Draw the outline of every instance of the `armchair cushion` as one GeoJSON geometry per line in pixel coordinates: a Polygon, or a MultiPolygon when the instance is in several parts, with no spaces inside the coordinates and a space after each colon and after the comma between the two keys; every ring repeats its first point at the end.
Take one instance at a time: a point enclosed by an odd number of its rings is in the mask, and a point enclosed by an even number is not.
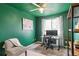
{"type": "Polygon", "coordinates": [[[25,52],[25,48],[23,47],[13,47],[15,48],[11,48],[6,50],[7,55],[8,55],[11,56],[9,55],[16,56],[20,55],[20,54],[25,52]]]}

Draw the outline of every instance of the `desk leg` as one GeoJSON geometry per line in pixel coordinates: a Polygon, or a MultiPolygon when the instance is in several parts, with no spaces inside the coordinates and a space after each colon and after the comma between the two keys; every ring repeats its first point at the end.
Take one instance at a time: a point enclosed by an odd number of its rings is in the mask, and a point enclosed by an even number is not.
{"type": "Polygon", "coordinates": [[[60,46],[58,46],[58,52],[60,50],[60,46]]]}
{"type": "Polygon", "coordinates": [[[58,41],[58,52],[60,49],[60,38],[58,41]]]}

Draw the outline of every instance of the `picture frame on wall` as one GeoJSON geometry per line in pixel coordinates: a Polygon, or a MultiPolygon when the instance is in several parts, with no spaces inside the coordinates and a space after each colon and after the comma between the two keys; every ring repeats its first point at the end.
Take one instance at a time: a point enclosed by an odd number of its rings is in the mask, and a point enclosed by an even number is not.
{"type": "Polygon", "coordinates": [[[23,18],[22,22],[23,20],[23,26],[22,24],[23,31],[32,30],[33,30],[33,20],[28,19],[24,18],[23,18]]]}

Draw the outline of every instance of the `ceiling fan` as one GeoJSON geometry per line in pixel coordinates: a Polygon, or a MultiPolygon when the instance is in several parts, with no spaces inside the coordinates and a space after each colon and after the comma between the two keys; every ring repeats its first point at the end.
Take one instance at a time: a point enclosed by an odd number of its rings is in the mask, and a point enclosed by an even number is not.
{"type": "Polygon", "coordinates": [[[37,10],[41,12],[39,13],[43,13],[47,8],[47,4],[45,3],[31,3],[37,7],[36,9],[30,10],[30,12],[36,11],[37,10]]]}

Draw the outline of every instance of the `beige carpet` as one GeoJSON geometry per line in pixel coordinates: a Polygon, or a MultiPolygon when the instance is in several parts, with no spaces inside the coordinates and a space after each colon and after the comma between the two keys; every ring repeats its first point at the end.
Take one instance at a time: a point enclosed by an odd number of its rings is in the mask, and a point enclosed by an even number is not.
{"type": "Polygon", "coordinates": [[[46,56],[42,54],[34,51],[32,50],[27,50],[27,56],[46,56]]]}
{"type": "Polygon", "coordinates": [[[46,50],[47,49],[43,46],[39,45],[37,47],[33,49],[35,51],[42,54],[49,56],[66,56],[67,54],[67,50],[63,48],[61,48],[58,52],[57,48],[51,49],[50,48],[46,50]]]}
{"type": "Polygon", "coordinates": [[[51,49],[47,49],[46,51],[46,49],[43,45],[42,47],[40,43],[35,43],[30,45],[27,47],[27,49],[32,51],[38,53],[48,56],[67,56],[67,49],[63,48],[61,48],[58,52],[57,48],[51,49]]]}

